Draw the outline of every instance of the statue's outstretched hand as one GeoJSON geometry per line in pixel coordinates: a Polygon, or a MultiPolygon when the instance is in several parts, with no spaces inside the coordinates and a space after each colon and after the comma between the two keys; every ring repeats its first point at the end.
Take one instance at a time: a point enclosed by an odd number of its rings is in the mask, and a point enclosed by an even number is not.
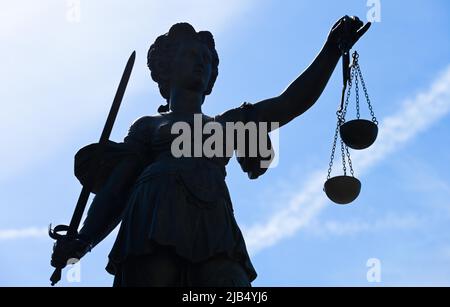
{"type": "Polygon", "coordinates": [[[56,268],[63,268],[67,265],[69,260],[74,259],[81,259],[86,253],[90,251],[91,245],[87,239],[81,236],[79,236],[73,239],[65,239],[67,238],[58,239],[54,245],[51,260],[51,265],[56,268]]]}
{"type": "Polygon", "coordinates": [[[329,34],[327,41],[337,46],[342,51],[348,50],[352,48],[355,43],[367,32],[371,25],[371,23],[369,22],[365,24],[356,16],[344,16],[334,24],[329,34]]]}

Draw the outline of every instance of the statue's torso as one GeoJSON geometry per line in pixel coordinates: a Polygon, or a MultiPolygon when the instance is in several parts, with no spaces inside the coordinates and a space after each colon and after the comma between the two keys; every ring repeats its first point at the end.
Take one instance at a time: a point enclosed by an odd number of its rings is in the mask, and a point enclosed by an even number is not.
{"type": "MultiPolygon", "coordinates": [[[[126,213],[123,218],[120,232],[110,256],[112,266],[117,267],[113,271],[120,269],[120,264],[129,255],[152,253],[158,245],[173,246],[179,255],[194,262],[202,261],[218,254],[226,254],[243,265],[252,281],[256,274],[248,256],[241,232],[235,220],[230,196],[225,181],[225,167],[230,157],[174,157],[171,148],[173,140],[180,135],[172,133],[172,126],[176,123],[182,121],[193,127],[194,116],[176,116],[166,114],[141,118],[137,123],[133,124],[125,141],[139,143],[151,159],[138,178],[129,196],[126,213]]],[[[218,117],[202,116],[202,123],[216,121],[218,117]]],[[[204,135],[201,139],[202,144],[208,136],[204,135]]]]}

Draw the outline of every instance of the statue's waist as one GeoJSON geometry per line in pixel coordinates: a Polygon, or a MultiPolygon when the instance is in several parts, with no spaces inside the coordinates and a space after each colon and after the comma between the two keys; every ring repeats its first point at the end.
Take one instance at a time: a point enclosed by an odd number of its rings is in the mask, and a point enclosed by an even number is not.
{"type": "Polygon", "coordinates": [[[225,167],[212,162],[205,158],[168,158],[156,160],[146,167],[136,181],[136,188],[144,188],[148,184],[152,185],[177,183],[182,185],[199,200],[206,202],[214,202],[227,197],[228,190],[226,186],[225,177],[225,167]]]}
{"type": "Polygon", "coordinates": [[[140,176],[140,179],[151,176],[156,176],[164,174],[183,174],[192,173],[200,175],[204,173],[209,173],[213,176],[220,177],[223,181],[226,175],[225,167],[226,166],[219,161],[202,157],[201,158],[185,157],[176,158],[169,154],[163,153],[164,154],[157,155],[147,167],[143,171],[140,176]]]}

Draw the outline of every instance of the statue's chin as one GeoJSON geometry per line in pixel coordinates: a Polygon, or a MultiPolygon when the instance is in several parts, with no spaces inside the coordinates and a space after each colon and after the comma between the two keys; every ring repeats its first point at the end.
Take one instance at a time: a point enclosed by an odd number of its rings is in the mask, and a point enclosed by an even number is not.
{"type": "Polygon", "coordinates": [[[189,85],[187,88],[191,91],[193,91],[201,93],[205,92],[205,89],[206,91],[203,81],[202,82],[201,78],[195,78],[189,85]]]}

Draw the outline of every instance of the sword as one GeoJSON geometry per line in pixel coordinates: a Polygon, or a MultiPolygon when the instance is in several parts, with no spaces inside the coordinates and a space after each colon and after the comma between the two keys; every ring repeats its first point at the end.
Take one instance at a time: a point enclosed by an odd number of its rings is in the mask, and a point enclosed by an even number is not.
{"type": "MultiPolygon", "coordinates": [[[[99,145],[96,150],[95,155],[97,158],[108,141],[124,95],[132,70],[135,61],[136,53],[134,50],[128,60],[123,73],[118,87],[111,107],[104,127],[99,141],[99,145]]],[[[49,231],[49,235],[52,239],[59,240],[73,239],[77,236],[80,223],[91,192],[91,187],[84,185],[79,196],[76,206],[69,225],[59,225],[52,229],[50,224],[49,231]],[[61,234],[58,232],[64,232],[65,230],[66,234],[61,234]]],[[[50,278],[51,284],[53,287],[61,278],[61,274],[63,267],[56,267],[50,278]]]]}

